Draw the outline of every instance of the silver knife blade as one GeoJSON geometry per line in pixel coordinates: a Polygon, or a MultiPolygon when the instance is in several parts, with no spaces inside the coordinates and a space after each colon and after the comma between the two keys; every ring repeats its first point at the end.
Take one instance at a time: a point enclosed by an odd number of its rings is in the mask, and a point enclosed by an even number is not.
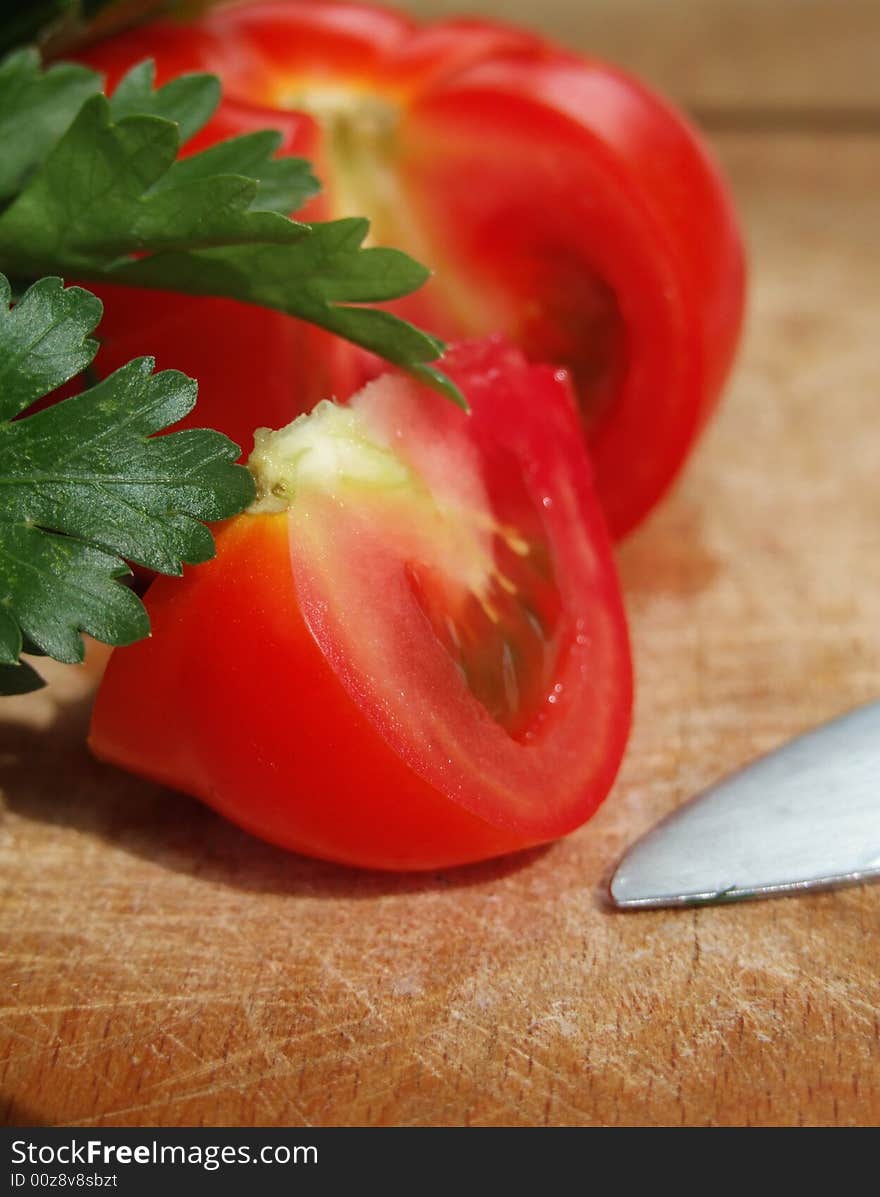
{"type": "Polygon", "coordinates": [[[880,702],[872,702],[796,738],[701,793],[635,843],[624,856],[610,883],[611,900],[620,909],[708,903],[771,896],[854,883],[880,877],[880,702]]]}

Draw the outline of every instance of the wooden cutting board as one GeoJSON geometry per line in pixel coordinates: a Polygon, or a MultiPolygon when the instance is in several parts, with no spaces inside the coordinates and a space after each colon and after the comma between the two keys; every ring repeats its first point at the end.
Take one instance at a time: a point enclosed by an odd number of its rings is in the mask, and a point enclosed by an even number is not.
{"type": "Polygon", "coordinates": [[[193,802],[98,764],[85,753],[89,674],[58,669],[50,692],[3,703],[0,750],[5,811],[0,829],[2,969],[0,1116],[17,1125],[876,1124],[880,1118],[880,885],[811,897],[695,911],[616,914],[603,906],[603,884],[621,849],[659,817],[722,773],[818,721],[880,694],[880,450],[877,350],[879,142],[866,137],[726,134],[717,143],[738,193],[749,234],[754,276],[748,336],[726,401],[677,492],[619,552],[639,673],[635,731],[619,782],[596,819],[563,843],[513,859],[426,877],[363,875],[288,855],[250,839],[193,802]]]}

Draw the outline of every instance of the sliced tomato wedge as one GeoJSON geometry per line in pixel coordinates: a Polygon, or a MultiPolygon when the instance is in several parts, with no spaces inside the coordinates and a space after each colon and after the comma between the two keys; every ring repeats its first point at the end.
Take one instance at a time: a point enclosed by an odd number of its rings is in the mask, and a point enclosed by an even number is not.
{"type": "Polygon", "coordinates": [[[460,864],[551,840],[584,823],[608,793],[622,756],[630,721],[631,669],[624,615],[604,521],[589,482],[590,471],[566,377],[561,371],[528,365],[520,352],[495,339],[458,348],[445,362],[473,408],[469,416],[401,373],[384,374],[344,406],[324,403],[280,432],[259,431],[251,464],[262,496],[253,510],[219,527],[216,559],[176,580],[158,578],[147,594],[153,638],[113,654],[97,698],[89,742],[98,756],[198,797],[250,831],[284,847],[351,865],[415,870],[460,864]]]}
{"type": "MultiPolygon", "coordinates": [[[[505,332],[535,361],[558,361],[570,370],[596,471],[596,485],[614,535],[623,535],[644,517],[675,478],[721,390],[740,334],[744,281],[743,248],[732,203],[709,151],[683,117],[638,81],[599,60],[573,55],[527,32],[473,19],[423,26],[384,8],[319,0],[264,0],[210,10],[192,24],[161,23],[137,29],[89,50],[89,60],[108,74],[111,85],[137,60],[154,55],[161,80],[185,69],[217,71],[224,83],[224,104],[197,144],[263,123],[285,133],[284,151],[312,157],[326,192],[303,216],[370,216],[375,242],[403,247],[436,271],[426,289],[390,307],[446,338],[505,332]]],[[[132,327],[163,364],[190,370],[202,380],[200,415],[245,444],[263,402],[307,409],[320,393],[346,397],[379,367],[366,353],[310,332],[296,346],[280,332],[267,361],[278,367],[263,400],[238,383],[238,364],[252,330],[235,328],[234,308],[211,309],[197,300],[181,301],[193,317],[163,325],[161,337],[145,324],[136,299],[107,309],[105,360],[108,370],[140,347],[129,344],[132,327]],[[217,344],[225,345],[226,378],[216,368],[217,344]]]]}

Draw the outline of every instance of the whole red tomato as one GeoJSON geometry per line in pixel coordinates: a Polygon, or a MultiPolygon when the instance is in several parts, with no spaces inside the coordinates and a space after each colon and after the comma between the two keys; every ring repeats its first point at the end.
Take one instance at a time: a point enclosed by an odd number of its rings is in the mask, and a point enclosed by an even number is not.
{"type": "MultiPolygon", "coordinates": [[[[613,533],[623,535],[643,517],[672,482],[718,396],[738,340],[743,303],[743,253],[732,204],[707,148],[680,114],[636,80],[603,62],[573,55],[523,31],[471,19],[424,26],[383,8],[302,0],[267,0],[211,10],[191,24],[159,23],[134,30],[90,50],[88,58],[114,81],[135,62],[152,55],[161,81],[186,69],[218,72],[226,99],[199,143],[263,125],[282,128],[286,151],[311,157],[326,187],[304,216],[368,215],[377,242],[403,247],[435,270],[424,291],[391,306],[444,337],[504,331],[534,360],[563,363],[571,372],[596,472],[596,484],[613,533]]],[[[377,367],[364,353],[270,313],[241,315],[240,306],[217,301],[112,296],[104,329],[108,368],[143,350],[198,376],[201,386],[200,418],[221,427],[247,448],[255,424],[276,424],[327,394],[345,397],[377,367]]]]}
{"type": "Polygon", "coordinates": [[[345,863],[382,868],[417,869],[459,864],[553,839],[580,825],[607,795],[630,728],[631,674],[625,622],[604,522],[589,483],[590,470],[568,385],[559,371],[527,365],[520,352],[495,341],[450,352],[447,366],[471,403],[470,417],[405,376],[390,373],[372,382],[346,406],[323,403],[281,432],[260,434],[252,465],[263,495],[258,507],[217,529],[217,558],[177,579],[158,578],[146,595],[153,637],[113,654],[97,697],[89,743],[99,756],[198,797],[250,831],[285,847],[345,863]]]}

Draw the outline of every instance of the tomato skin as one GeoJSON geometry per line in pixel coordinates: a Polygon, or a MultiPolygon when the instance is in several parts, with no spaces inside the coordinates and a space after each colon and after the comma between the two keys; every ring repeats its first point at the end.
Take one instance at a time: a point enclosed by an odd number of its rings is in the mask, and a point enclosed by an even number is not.
{"type": "Polygon", "coordinates": [[[146,595],[153,637],[113,654],[96,699],[89,744],[99,757],[196,796],[248,830],[286,848],[347,864],[384,869],[431,869],[487,858],[557,838],[583,823],[605,797],[617,772],[629,729],[632,681],[624,615],[602,518],[587,482],[589,470],[567,387],[547,370],[525,367],[518,355],[492,344],[453,352],[450,367],[475,407],[469,418],[429,391],[415,397],[430,406],[418,434],[432,455],[455,421],[490,471],[500,497],[513,478],[492,462],[499,410],[509,411],[509,426],[499,439],[549,502],[539,501],[561,595],[564,623],[558,676],[566,681],[563,698],[549,697],[533,723],[532,746],[511,739],[464,688],[445,651],[411,601],[400,625],[370,545],[356,523],[341,525],[337,587],[320,588],[322,561],[308,550],[309,529],[286,514],[246,514],[217,528],[217,558],[177,579],[158,578],[146,595]],[[339,600],[351,640],[322,624],[321,608],[339,600]],[[375,636],[386,678],[376,680],[372,655],[357,646],[375,636]],[[357,590],[346,575],[357,573],[359,557],[365,561],[366,583],[357,590]],[[427,736],[416,714],[420,702],[427,711],[427,736]]]}
{"type": "MultiPolygon", "coordinates": [[[[88,58],[114,81],[135,61],[154,54],[161,80],[183,69],[217,70],[227,96],[201,144],[256,116],[285,130],[284,151],[311,156],[327,191],[306,215],[363,214],[373,217],[378,238],[407,249],[435,270],[435,277],[421,292],[388,306],[447,338],[505,332],[535,360],[559,361],[570,369],[579,387],[598,490],[613,534],[619,538],[640,522],[675,479],[720,394],[739,338],[744,299],[744,255],[736,217],[727,189],[706,147],[680,114],[636,80],[603,62],[566,52],[525,31],[474,19],[419,26],[401,14],[370,6],[307,0],[265,0],[216,9],[189,26],[162,23],[134,30],[89,50],[88,58]],[[400,110],[391,165],[398,191],[390,213],[374,210],[369,186],[359,195],[343,194],[329,134],[306,118],[293,130],[290,109],[302,84],[387,100],[400,110]]],[[[160,361],[206,376],[199,417],[221,427],[249,449],[249,430],[264,418],[242,417],[237,360],[248,353],[231,309],[210,309],[200,300],[175,301],[198,313],[177,335],[171,324],[157,330],[160,361]],[[228,381],[209,377],[218,340],[232,366],[228,381]]],[[[290,414],[308,409],[323,392],[345,397],[377,370],[374,359],[319,332],[284,332],[280,326],[268,338],[276,347],[266,403],[290,402],[290,414]]],[[[136,296],[126,311],[107,308],[108,368],[125,360],[127,322],[138,312],[136,296]]]]}
{"type": "Polygon", "coordinates": [[[244,829],[294,851],[351,864],[386,869],[430,868],[498,855],[521,846],[516,837],[469,814],[408,771],[353,704],[314,641],[299,611],[290,565],[286,516],[238,520],[218,532],[218,559],[193,572],[180,587],[158,579],[147,595],[154,639],[126,660],[119,654],[111,662],[96,706],[90,743],[99,756],[172,787],[193,792],[244,829]],[[283,773],[276,764],[286,756],[290,764],[283,773]],[[132,657],[150,658],[141,670],[132,657]]]}

